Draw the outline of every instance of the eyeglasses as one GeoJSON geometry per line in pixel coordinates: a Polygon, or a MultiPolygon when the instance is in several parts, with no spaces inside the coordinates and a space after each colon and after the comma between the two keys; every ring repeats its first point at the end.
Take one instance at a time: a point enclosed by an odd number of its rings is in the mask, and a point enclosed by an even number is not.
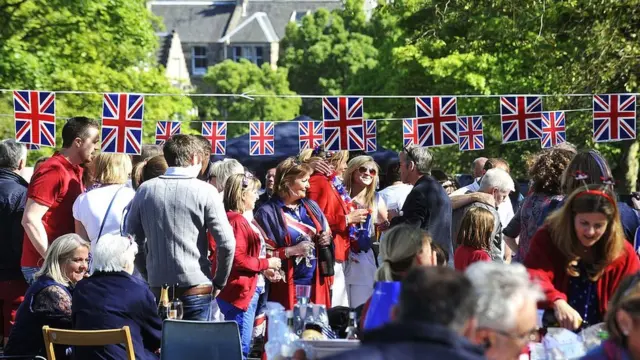
{"type": "Polygon", "coordinates": [[[377,170],[374,168],[368,168],[364,166],[362,166],[358,169],[361,174],[364,174],[368,172],[371,176],[376,176],[377,174],[377,170]]]}
{"type": "Polygon", "coordinates": [[[484,329],[493,331],[501,335],[514,340],[518,341],[522,343],[526,343],[535,341],[538,339],[539,331],[537,327],[523,333],[518,334],[512,333],[506,331],[489,328],[484,328],[484,329]]]}
{"type": "Polygon", "coordinates": [[[249,185],[249,180],[254,178],[253,174],[247,171],[244,174],[242,181],[242,188],[244,189],[248,187],[249,185]]]}
{"type": "Polygon", "coordinates": [[[417,163],[417,161],[413,155],[410,149],[405,145],[403,145],[403,152],[408,156],[410,161],[413,161],[416,165],[417,163]]]}

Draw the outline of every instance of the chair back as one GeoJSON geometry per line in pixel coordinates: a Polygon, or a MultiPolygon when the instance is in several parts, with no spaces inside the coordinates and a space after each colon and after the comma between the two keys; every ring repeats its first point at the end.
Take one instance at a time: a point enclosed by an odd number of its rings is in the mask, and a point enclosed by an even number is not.
{"type": "Polygon", "coordinates": [[[161,360],[201,359],[216,360],[242,360],[242,354],[239,331],[237,323],[232,321],[218,322],[185,321],[175,320],[165,320],[163,324],[161,350],[161,360]]]}
{"type": "Polygon", "coordinates": [[[129,327],[125,325],[122,329],[99,330],[71,330],[50,328],[49,326],[43,326],[43,333],[46,351],[49,360],[55,360],[54,344],[77,346],[100,346],[122,344],[124,345],[128,360],[135,360],[134,351],[129,327]]]}

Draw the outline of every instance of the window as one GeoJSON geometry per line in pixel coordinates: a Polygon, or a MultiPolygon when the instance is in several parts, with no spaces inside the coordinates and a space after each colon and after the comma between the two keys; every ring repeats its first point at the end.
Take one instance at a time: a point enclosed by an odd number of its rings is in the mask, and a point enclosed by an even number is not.
{"type": "Polygon", "coordinates": [[[206,47],[200,46],[194,46],[192,49],[192,73],[195,75],[203,75],[206,73],[208,65],[207,60],[207,55],[206,51],[207,51],[206,47]]]}
{"type": "Polygon", "coordinates": [[[308,14],[308,11],[303,10],[301,11],[295,11],[295,16],[294,20],[299,27],[302,23],[303,18],[308,14]]]}
{"type": "Polygon", "coordinates": [[[239,47],[241,46],[236,46],[232,48],[231,54],[234,61],[238,61],[241,59],[245,59],[259,66],[261,66],[264,62],[264,57],[263,53],[264,49],[261,47],[245,46],[239,47]]]}

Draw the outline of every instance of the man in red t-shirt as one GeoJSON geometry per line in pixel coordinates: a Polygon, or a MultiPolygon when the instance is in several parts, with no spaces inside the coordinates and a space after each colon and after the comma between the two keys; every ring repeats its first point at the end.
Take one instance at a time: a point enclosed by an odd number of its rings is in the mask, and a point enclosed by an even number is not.
{"type": "Polygon", "coordinates": [[[22,271],[28,283],[33,283],[33,276],[42,264],[49,245],[57,238],[62,235],[75,232],[74,221],[72,214],[72,207],[75,200],[84,190],[82,179],[83,168],[79,165],[90,163],[99,140],[99,126],[96,121],[85,117],[76,117],[68,120],[62,131],[63,148],[49,159],[44,162],[32,176],[27,193],[27,201],[22,221],[25,232],[21,262],[22,271]]]}

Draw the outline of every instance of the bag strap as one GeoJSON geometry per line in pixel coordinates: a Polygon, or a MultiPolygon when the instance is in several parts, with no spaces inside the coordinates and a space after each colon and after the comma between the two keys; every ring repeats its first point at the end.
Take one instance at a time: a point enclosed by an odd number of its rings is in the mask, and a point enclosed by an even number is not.
{"type": "Polygon", "coordinates": [[[102,221],[98,236],[96,239],[96,245],[101,236],[107,219],[114,201],[118,194],[125,186],[123,184],[116,192],[112,198],[108,206],[104,217],[102,221]]]}

